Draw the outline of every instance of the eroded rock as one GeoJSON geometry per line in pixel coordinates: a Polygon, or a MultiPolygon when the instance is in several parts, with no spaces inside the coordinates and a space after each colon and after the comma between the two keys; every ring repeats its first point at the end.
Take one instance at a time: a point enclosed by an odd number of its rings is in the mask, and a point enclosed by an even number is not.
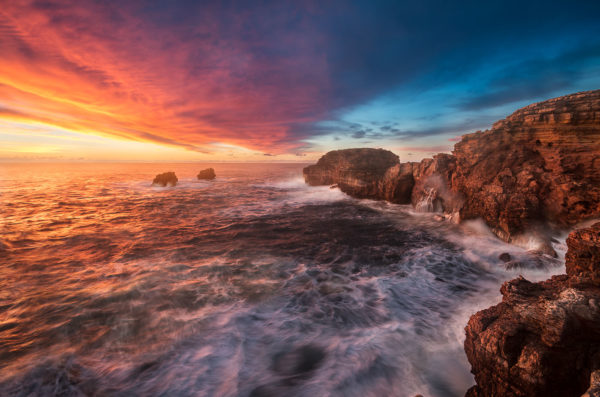
{"type": "Polygon", "coordinates": [[[166,173],[159,174],[155,177],[152,183],[153,186],[160,186],[164,187],[169,186],[176,186],[178,179],[176,176],[174,172],[164,172],[166,173]]]}
{"type": "Polygon", "coordinates": [[[500,304],[481,311],[471,317],[466,328],[465,350],[477,384],[467,392],[467,396],[527,396],[531,397],[540,396],[559,397],[580,396],[587,391],[590,396],[597,391],[600,350],[600,287],[595,281],[595,273],[600,266],[600,262],[595,261],[592,266],[580,266],[580,257],[586,264],[589,256],[578,251],[583,248],[585,252],[600,252],[600,242],[597,238],[600,222],[591,227],[571,233],[568,242],[567,267],[571,274],[556,276],[544,282],[532,283],[521,277],[503,284],[501,291],[503,298],[500,304]]]}
{"type": "Polygon", "coordinates": [[[212,180],[216,178],[216,174],[213,168],[208,168],[203,170],[202,170],[198,173],[197,178],[199,180],[212,180]]]}

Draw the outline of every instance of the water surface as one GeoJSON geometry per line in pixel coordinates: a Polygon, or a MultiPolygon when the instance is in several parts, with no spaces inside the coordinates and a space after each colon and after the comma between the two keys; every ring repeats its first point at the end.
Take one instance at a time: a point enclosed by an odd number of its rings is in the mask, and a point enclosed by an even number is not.
{"type": "Polygon", "coordinates": [[[519,248],[497,241],[481,223],[473,222],[460,226],[437,220],[433,214],[415,213],[410,207],[350,198],[330,187],[306,187],[301,178],[301,164],[212,164],[218,174],[216,181],[197,181],[194,175],[209,164],[72,163],[32,164],[0,163],[0,395],[45,396],[53,395],[302,396],[461,396],[473,382],[462,347],[468,315],[498,301],[500,283],[519,274],[538,280],[563,271],[562,261],[533,257],[519,248]],[[181,181],[175,188],[150,187],[154,174],[174,170],[181,181]],[[527,267],[534,265],[538,270],[505,269],[498,256],[507,251],[527,267]]]}

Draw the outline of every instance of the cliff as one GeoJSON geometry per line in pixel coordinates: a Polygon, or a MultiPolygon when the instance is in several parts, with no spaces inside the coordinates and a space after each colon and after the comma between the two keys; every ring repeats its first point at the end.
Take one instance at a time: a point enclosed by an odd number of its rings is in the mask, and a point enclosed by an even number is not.
{"type": "Polygon", "coordinates": [[[382,149],[353,149],[333,151],[322,157],[317,164],[304,168],[305,181],[310,185],[336,184],[346,193],[359,198],[385,199],[396,203],[411,204],[421,211],[446,212],[458,220],[482,218],[499,237],[508,242],[521,242],[526,232],[537,234],[542,248],[547,253],[554,253],[549,243],[548,230],[570,226],[581,220],[600,215],[600,90],[569,95],[530,105],[495,123],[491,129],[465,135],[455,146],[452,154],[440,154],[420,162],[400,163],[397,155],[382,149]]]}
{"type": "Polygon", "coordinates": [[[557,98],[531,105],[517,111],[505,119],[495,123],[491,130],[465,135],[455,146],[453,153],[456,159],[456,171],[452,178],[452,189],[462,194],[466,200],[460,209],[460,219],[483,218],[499,237],[509,242],[519,238],[523,232],[537,230],[542,233],[548,223],[561,227],[567,227],[583,219],[600,214],[600,90],[596,90],[557,98]]]}
{"type": "Polygon", "coordinates": [[[600,396],[600,281],[597,276],[600,269],[600,222],[591,227],[572,232],[567,240],[568,250],[566,265],[567,274],[553,277],[549,280],[539,283],[532,283],[522,278],[507,282],[501,287],[502,303],[479,312],[471,317],[466,328],[465,350],[477,384],[466,393],[468,397],[500,396],[513,397],[548,397],[591,396],[600,396]]]}

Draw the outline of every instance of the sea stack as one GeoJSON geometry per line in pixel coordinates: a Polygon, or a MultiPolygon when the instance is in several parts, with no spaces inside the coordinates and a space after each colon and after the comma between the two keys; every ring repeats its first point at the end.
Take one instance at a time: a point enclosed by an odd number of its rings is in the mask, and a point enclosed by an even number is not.
{"type": "Polygon", "coordinates": [[[152,183],[152,186],[160,186],[164,187],[169,186],[176,186],[178,179],[176,176],[174,172],[164,172],[166,173],[159,174],[155,177],[152,183]]]}
{"type": "Polygon", "coordinates": [[[467,397],[486,397],[490,396],[523,397],[543,396],[547,397],[598,396],[600,392],[600,281],[598,277],[600,269],[600,222],[590,227],[571,232],[567,241],[566,275],[555,276],[544,282],[532,283],[521,277],[505,283],[501,288],[502,302],[497,305],[481,311],[471,317],[466,328],[465,350],[477,383],[467,393],[467,397]]]}
{"type": "Polygon", "coordinates": [[[213,168],[208,168],[203,170],[202,170],[198,173],[197,178],[199,180],[212,180],[216,178],[216,174],[213,168]]]}

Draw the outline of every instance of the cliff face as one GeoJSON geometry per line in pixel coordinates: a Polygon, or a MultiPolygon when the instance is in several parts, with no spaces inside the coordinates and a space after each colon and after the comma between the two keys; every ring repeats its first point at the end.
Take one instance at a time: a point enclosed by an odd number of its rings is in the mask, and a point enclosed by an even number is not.
{"type": "Polygon", "coordinates": [[[483,218],[501,238],[509,241],[525,231],[533,230],[543,222],[550,222],[562,227],[571,225],[582,219],[600,214],[600,91],[592,91],[557,98],[531,105],[517,111],[505,119],[494,124],[491,130],[463,136],[462,140],[456,144],[453,153],[456,158],[456,171],[451,182],[453,190],[464,194],[465,202],[460,211],[460,219],[483,218]]]}
{"type": "MultiPolygon", "coordinates": [[[[380,149],[351,149],[331,152],[322,157],[316,165],[304,168],[305,181],[311,185],[338,184],[341,190],[356,197],[388,200],[397,203],[412,203],[418,210],[444,212],[458,215],[459,220],[482,218],[500,238],[509,242],[518,241],[524,232],[537,232],[543,240],[549,226],[565,227],[587,218],[600,215],[600,89],[561,97],[524,107],[493,125],[492,129],[463,136],[462,140],[456,144],[452,154],[440,154],[417,163],[400,163],[393,153],[380,149]]],[[[548,243],[547,252],[553,252],[548,243]]]]}
{"type": "Polygon", "coordinates": [[[596,223],[593,227],[572,232],[568,240],[567,275],[557,276],[540,283],[531,283],[521,277],[505,283],[500,290],[504,298],[500,304],[479,312],[472,316],[466,328],[465,350],[477,384],[466,393],[468,397],[506,396],[533,397],[537,396],[558,397],[580,396],[584,393],[589,396],[600,396],[600,283],[597,277],[600,267],[600,223],[596,223]]]}

